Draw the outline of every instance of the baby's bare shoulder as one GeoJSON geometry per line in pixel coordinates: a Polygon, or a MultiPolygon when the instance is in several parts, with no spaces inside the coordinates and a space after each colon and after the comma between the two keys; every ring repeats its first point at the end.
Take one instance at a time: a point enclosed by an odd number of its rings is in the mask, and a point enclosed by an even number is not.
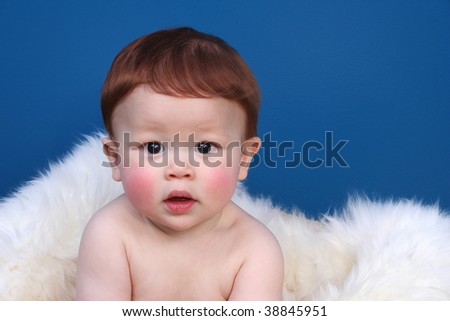
{"type": "Polygon", "coordinates": [[[281,300],[284,269],[283,257],[281,249],[277,240],[268,228],[262,223],[248,214],[242,211],[236,223],[236,229],[240,239],[236,240],[240,245],[243,256],[243,261],[238,273],[235,278],[233,289],[228,300],[281,300]]]}
{"type": "Polygon", "coordinates": [[[85,233],[93,233],[102,235],[104,234],[109,235],[107,234],[113,235],[117,237],[117,232],[120,230],[124,230],[128,228],[132,223],[133,217],[132,212],[129,208],[128,204],[124,196],[120,196],[115,199],[96,212],[92,217],[86,226],[85,233]]]}
{"type": "Polygon", "coordinates": [[[129,268],[122,238],[123,232],[125,216],[117,215],[121,213],[119,204],[114,201],[100,210],[91,218],[84,231],[81,241],[78,259],[77,274],[77,299],[94,299],[98,300],[111,299],[120,300],[129,299],[130,287],[130,283],[127,277],[129,274],[129,268]]]}
{"type": "Polygon", "coordinates": [[[233,228],[235,229],[237,235],[239,235],[239,238],[245,239],[246,244],[252,247],[260,247],[261,245],[272,246],[278,247],[278,242],[270,230],[261,222],[243,210],[239,208],[237,208],[236,220],[233,228]]]}

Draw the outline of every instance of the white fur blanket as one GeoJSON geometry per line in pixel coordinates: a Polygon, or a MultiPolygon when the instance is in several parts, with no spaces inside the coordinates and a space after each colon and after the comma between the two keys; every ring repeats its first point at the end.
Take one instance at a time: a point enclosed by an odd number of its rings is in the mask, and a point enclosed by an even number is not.
{"type": "MultiPolygon", "coordinates": [[[[308,220],[301,212],[286,213],[266,199],[251,198],[243,187],[239,187],[234,198],[239,205],[266,224],[273,232],[282,246],[286,262],[284,296],[288,300],[383,300],[450,299],[450,216],[435,206],[425,206],[409,200],[377,202],[362,198],[351,199],[342,212],[325,216],[319,221],[308,220]]],[[[16,194],[0,202],[0,300],[69,300],[74,298],[74,291],[78,246],[84,226],[95,211],[122,192],[121,185],[112,181],[109,169],[101,166],[104,157],[99,135],[89,137],[60,162],[52,165],[49,170],[18,190],[16,194]]]]}

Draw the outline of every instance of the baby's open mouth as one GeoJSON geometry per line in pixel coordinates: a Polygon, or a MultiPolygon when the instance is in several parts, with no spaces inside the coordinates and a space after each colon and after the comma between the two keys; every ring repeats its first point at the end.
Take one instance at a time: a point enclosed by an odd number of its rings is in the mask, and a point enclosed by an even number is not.
{"type": "Polygon", "coordinates": [[[178,196],[174,197],[171,197],[167,199],[167,201],[176,202],[182,202],[191,201],[194,199],[187,197],[183,197],[178,196]]]}
{"type": "Polygon", "coordinates": [[[197,201],[187,192],[181,191],[175,191],[170,193],[164,201],[168,210],[172,213],[177,214],[181,214],[189,212],[193,208],[197,201]]]}

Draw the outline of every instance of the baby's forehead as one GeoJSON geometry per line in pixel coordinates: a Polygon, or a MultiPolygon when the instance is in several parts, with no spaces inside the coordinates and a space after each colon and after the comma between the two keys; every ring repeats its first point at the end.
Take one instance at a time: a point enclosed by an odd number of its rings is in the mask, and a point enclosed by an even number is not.
{"type": "Polygon", "coordinates": [[[113,128],[124,127],[135,130],[148,130],[159,131],[170,130],[174,132],[178,130],[204,133],[208,132],[245,131],[246,123],[246,117],[245,112],[240,104],[235,101],[221,97],[211,97],[203,98],[184,96],[179,96],[162,94],[144,86],[140,86],[134,90],[131,94],[118,105],[113,117],[113,128]]]}

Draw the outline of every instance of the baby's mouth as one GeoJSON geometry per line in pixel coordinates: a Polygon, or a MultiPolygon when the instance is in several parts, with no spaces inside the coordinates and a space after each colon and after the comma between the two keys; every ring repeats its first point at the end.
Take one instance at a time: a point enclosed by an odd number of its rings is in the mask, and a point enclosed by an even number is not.
{"type": "Polygon", "coordinates": [[[175,214],[182,214],[186,213],[196,204],[196,200],[187,192],[181,191],[174,191],[173,193],[172,191],[164,201],[165,204],[167,209],[171,212],[175,214]]]}
{"type": "Polygon", "coordinates": [[[172,191],[168,196],[165,201],[181,202],[190,201],[194,200],[190,193],[185,191],[172,191]]]}
{"type": "Polygon", "coordinates": [[[194,199],[187,197],[181,197],[175,196],[177,197],[171,197],[166,199],[166,201],[173,202],[182,202],[191,201],[194,199]]]}

